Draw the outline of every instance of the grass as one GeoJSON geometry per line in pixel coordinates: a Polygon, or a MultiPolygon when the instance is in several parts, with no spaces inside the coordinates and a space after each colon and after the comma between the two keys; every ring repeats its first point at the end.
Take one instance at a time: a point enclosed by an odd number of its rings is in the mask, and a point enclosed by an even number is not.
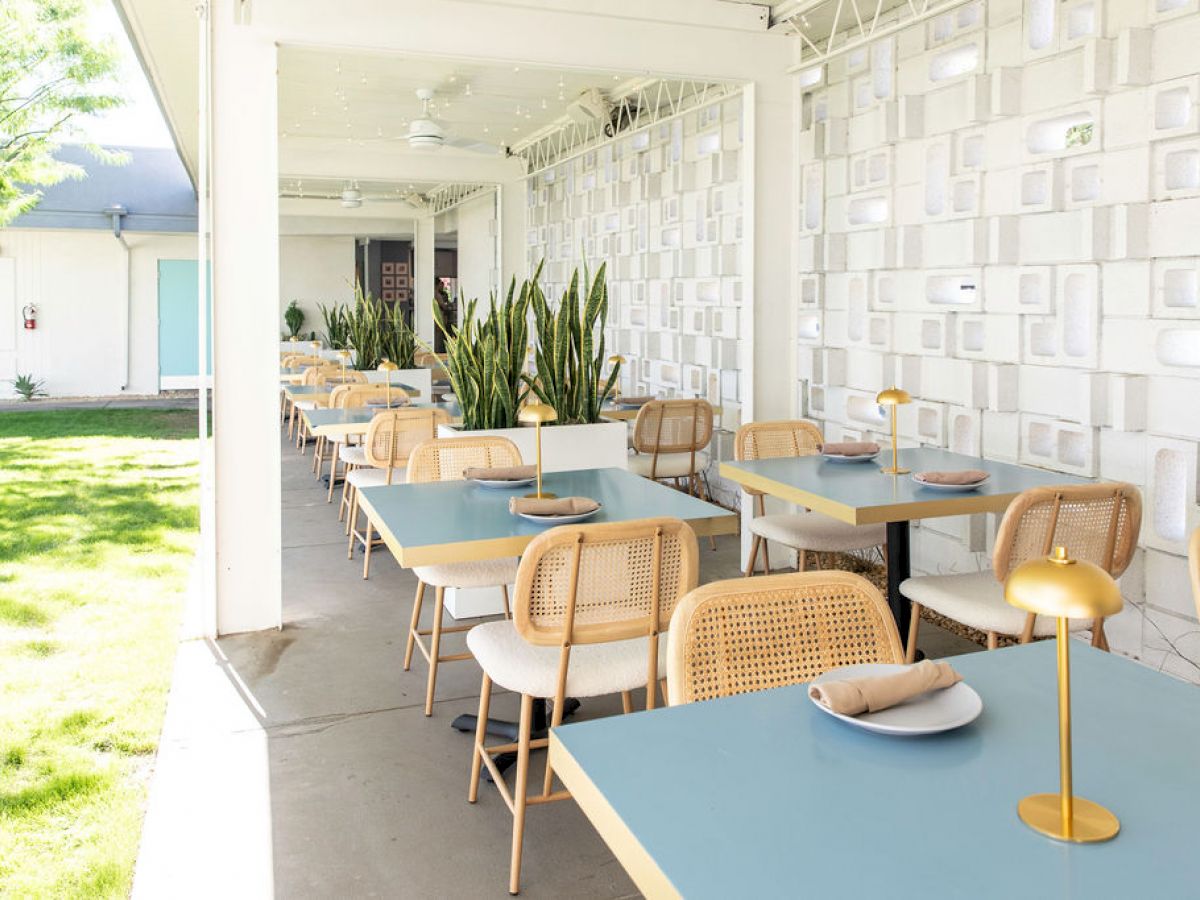
{"type": "Polygon", "coordinates": [[[148,780],[161,728],[185,589],[198,534],[198,452],[194,412],[177,410],[85,410],[0,413],[0,710],[0,897],[126,897],[130,888],[148,780]]]}

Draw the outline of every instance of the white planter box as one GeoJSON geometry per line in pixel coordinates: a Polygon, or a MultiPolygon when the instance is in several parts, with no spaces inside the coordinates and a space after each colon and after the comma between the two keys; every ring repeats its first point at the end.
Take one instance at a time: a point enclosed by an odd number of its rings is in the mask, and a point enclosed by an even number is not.
{"type": "MultiPolygon", "coordinates": [[[[627,468],[627,429],[624,422],[604,422],[584,425],[551,425],[542,427],[542,459],[544,472],[552,472],[598,468],[627,468]]],[[[526,464],[533,464],[536,459],[536,443],[535,430],[532,426],[490,430],[464,431],[457,425],[439,426],[439,438],[463,435],[497,435],[509,438],[518,447],[526,464]]]]}

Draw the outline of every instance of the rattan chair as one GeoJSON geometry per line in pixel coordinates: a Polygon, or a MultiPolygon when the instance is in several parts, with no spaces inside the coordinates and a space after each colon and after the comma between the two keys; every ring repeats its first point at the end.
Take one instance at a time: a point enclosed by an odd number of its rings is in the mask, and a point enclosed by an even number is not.
{"type": "Polygon", "coordinates": [[[628,469],[636,474],[655,480],[672,479],[677,487],[686,480],[689,494],[707,496],[707,492],[701,493],[701,476],[709,462],[707,448],[713,433],[713,409],[707,401],[700,399],[650,400],[639,409],[634,425],[631,444],[635,454],[628,459],[628,469]]]}
{"type": "MultiPolygon", "coordinates": [[[[414,647],[418,647],[429,664],[425,710],[426,717],[432,714],[439,663],[472,658],[470,653],[441,654],[442,634],[468,631],[472,626],[444,626],[444,593],[447,588],[501,588],[506,619],[510,616],[508,586],[516,577],[518,559],[506,558],[415,567],[413,571],[418,581],[407,638],[403,667],[406,672],[410,669],[414,647]],[[432,627],[424,630],[419,627],[426,586],[435,587],[435,604],[432,627]],[[426,637],[431,638],[428,647],[421,639],[426,637]]],[[[509,439],[498,436],[467,436],[428,441],[415,448],[409,458],[407,476],[409,484],[460,480],[468,467],[506,467],[523,465],[520,451],[509,439]]]]}
{"type": "Polygon", "coordinates": [[[696,589],[679,603],[672,619],[668,643],[667,675],[669,704],[676,705],[811,681],[830,669],[864,663],[901,663],[905,656],[893,616],[881,592],[862,576],[840,571],[814,571],[715,582],[696,589]]]}
{"type": "Polygon", "coordinates": [[[513,620],[481,624],[468,633],[467,643],[483,670],[477,731],[467,800],[476,802],[482,765],[486,765],[513,817],[509,893],[518,893],[526,806],[569,798],[567,790],[553,791],[553,771],[548,762],[541,793],[528,797],[530,751],[547,745],[546,737],[531,735],[534,699],[553,697],[552,727],[560,724],[567,697],[590,697],[621,693],[626,711],[632,710],[631,690],[645,686],[648,707],[652,707],[665,659],[665,644],[659,637],[668,628],[676,602],[695,586],[698,576],[698,551],[691,527],[676,519],[657,519],[553,528],[531,542],[523,555],[517,577],[513,620]],[[518,742],[487,747],[486,728],[493,683],[521,695],[518,742]],[[515,787],[510,792],[492,756],[517,752],[515,787]]]}
{"type": "MultiPolygon", "coordinates": [[[[305,370],[302,377],[301,386],[320,387],[325,385],[330,377],[340,377],[340,368],[325,361],[323,364],[313,366],[305,370]]],[[[301,416],[296,423],[296,443],[302,454],[309,438],[308,431],[301,416]]],[[[312,400],[302,400],[292,403],[292,415],[295,419],[297,411],[317,409],[320,404],[312,400]]]]}
{"type": "MultiPolygon", "coordinates": [[[[335,485],[338,479],[338,462],[343,463],[342,494],[339,510],[339,522],[343,519],[348,503],[348,482],[343,477],[356,467],[367,465],[364,448],[351,439],[355,436],[344,433],[334,433],[329,437],[331,470],[326,501],[331,502],[335,485]]],[[[392,387],[389,392],[386,386],[375,384],[351,384],[336,387],[330,394],[330,408],[357,409],[369,404],[390,401],[393,407],[405,407],[409,402],[409,394],[401,388],[392,387]]]]}
{"type": "MultiPolygon", "coordinates": [[[[914,661],[922,607],[987,634],[987,647],[994,650],[1001,635],[1017,638],[1020,643],[1055,634],[1055,619],[1021,611],[1004,601],[1004,582],[1013,569],[1029,559],[1048,555],[1055,546],[1064,546],[1073,558],[1089,561],[1107,570],[1115,579],[1125,571],[1136,548],[1141,522],[1142,500],[1137,488],[1123,482],[1033,488],[1020,494],[1007,508],[996,535],[992,571],[911,577],[900,584],[899,591],[912,602],[912,610],[907,645],[907,658],[914,661]]],[[[1071,630],[1092,629],[1092,645],[1107,650],[1103,618],[1070,621],[1071,630]]]]}
{"type": "MultiPolygon", "coordinates": [[[[748,525],[752,535],[750,558],[744,574],[748,577],[753,574],[761,547],[765,572],[770,575],[769,540],[797,550],[797,567],[800,572],[807,570],[809,553],[849,552],[880,547],[886,553],[886,527],[881,525],[854,526],[812,511],[795,514],[765,514],[764,492],[746,488],[746,493],[753,497],[756,515],[752,513],[748,525]]],[[[739,461],[816,455],[824,439],[820,429],[812,423],[804,420],[780,420],[746,424],[735,435],[735,458],[739,461]]]]}
{"type": "Polygon", "coordinates": [[[372,547],[383,542],[375,536],[369,514],[362,532],[357,531],[359,508],[359,492],[362,488],[404,482],[405,469],[411,453],[420,444],[436,437],[438,426],[451,422],[446,410],[427,408],[407,408],[382,411],[373,417],[363,442],[366,464],[346,474],[350,492],[350,508],[348,518],[348,558],[352,559],[356,543],[361,543],[364,549],[363,578],[369,578],[372,547]]]}
{"type": "Polygon", "coordinates": [[[1189,541],[1188,558],[1188,565],[1193,597],[1197,611],[1197,615],[1200,616],[1200,526],[1192,534],[1189,541]]]}

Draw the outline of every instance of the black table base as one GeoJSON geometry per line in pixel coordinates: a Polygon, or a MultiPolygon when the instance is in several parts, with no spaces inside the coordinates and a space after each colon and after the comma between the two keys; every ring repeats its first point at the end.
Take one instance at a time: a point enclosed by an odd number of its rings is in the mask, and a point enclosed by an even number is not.
{"type": "MultiPolygon", "coordinates": [[[[531,728],[531,740],[545,738],[548,734],[550,720],[548,716],[550,701],[536,698],[533,704],[531,728]]],[[[520,741],[519,722],[489,718],[487,719],[486,733],[514,743],[520,741]]],[[[475,734],[477,730],[478,716],[474,714],[461,714],[451,722],[453,728],[464,733],[475,734]]],[[[493,757],[496,767],[502,772],[515,763],[517,758],[517,753],[503,753],[493,757]]],[[[563,719],[570,717],[580,706],[580,702],[573,698],[567,698],[564,704],[563,719]]],[[[485,766],[482,773],[484,778],[489,781],[493,780],[489,769],[485,766]]]]}
{"type": "Polygon", "coordinates": [[[886,523],[887,559],[887,601],[895,619],[902,643],[907,641],[911,610],[911,603],[899,592],[899,585],[910,576],[910,537],[909,524],[906,520],[886,523]]]}

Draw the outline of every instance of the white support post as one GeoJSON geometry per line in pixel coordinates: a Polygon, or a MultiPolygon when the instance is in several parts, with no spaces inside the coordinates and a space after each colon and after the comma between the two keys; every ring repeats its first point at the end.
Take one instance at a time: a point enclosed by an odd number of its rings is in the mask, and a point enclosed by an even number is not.
{"type": "Polygon", "coordinates": [[[432,299],[434,295],[435,261],[435,219],[431,216],[415,219],[414,258],[414,310],[415,328],[418,339],[433,346],[435,326],[432,309],[432,299]]]}

